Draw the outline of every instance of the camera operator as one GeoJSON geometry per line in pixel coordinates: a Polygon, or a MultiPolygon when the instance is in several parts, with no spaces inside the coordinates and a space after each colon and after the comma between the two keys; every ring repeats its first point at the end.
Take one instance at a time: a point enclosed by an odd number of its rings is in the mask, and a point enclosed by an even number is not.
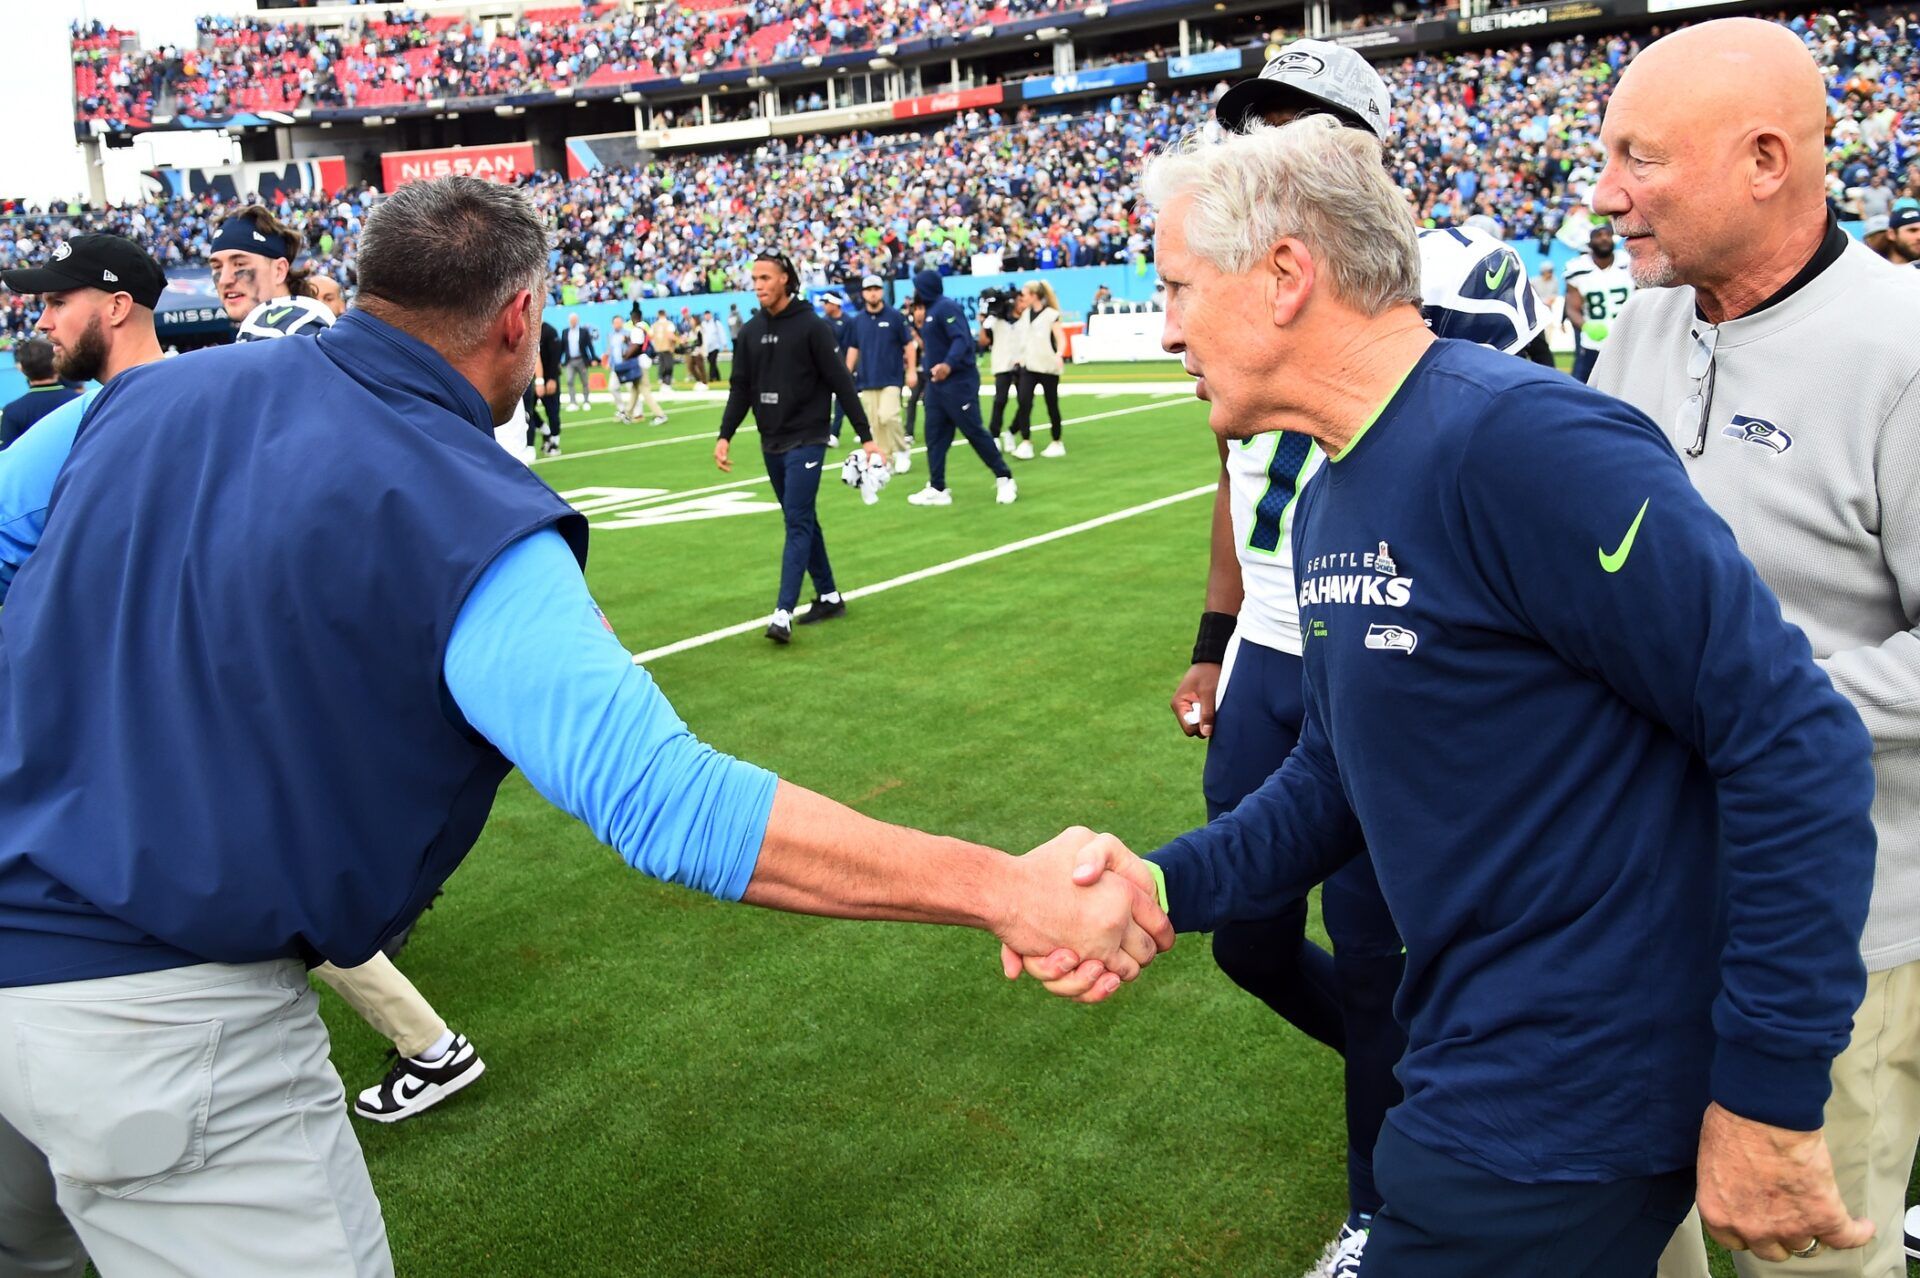
{"type": "Polygon", "coordinates": [[[1025,294],[990,288],[980,295],[980,321],[984,344],[990,352],[990,371],[994,380],[994,395],[989,434],[997,438],[1003,452],[1011,452],[1015,442],[1012,433],[1002,434],[1005,409],[1015,388],[1018,375],[1020,344],[1019,318],[1024,308],[1025,294]]]}

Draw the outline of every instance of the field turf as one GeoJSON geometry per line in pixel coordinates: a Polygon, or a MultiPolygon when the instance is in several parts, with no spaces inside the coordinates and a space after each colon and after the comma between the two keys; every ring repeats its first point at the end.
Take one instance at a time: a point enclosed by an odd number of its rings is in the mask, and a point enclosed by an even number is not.
{"type": "MultiPolygon", "coordinates": [[[[357,1122],[403,1275],[1296,1275],[1307,1267],[1344,1216],[1343,1128],[1337,1059],[1232,987],[1211,962],[1205,937],[1188,936],[1110,1004],[1081,1008],[1000,978],[992,939],[966,930],[801,919],[718,902],[640,877],[514,774],[479,845],[418,930],[400,965],[487,1060],[488,1075],[432,1112],[391,1128],[357,1122]]],[[[1112,830],[1142,851],[1200,821],[1201,746],[1178,733],[1166,703],[1186,664],[1203,583],[1214,448],[1200,404],[1177,395],[1067,395],[1067,459],[1015,463],[1021,500],[996,507],[990,475],[962,446],[951,457],[952,508],[910,508],[924,460],[867,508],[832,475],[818,500],[842,590],[854,590],[1171,497],[1169,504],[853,600],[847,618],[800,631],[785,650],[750,632],[649,661],[649,671],[703,738],[880,818],[1020,850],[1075,822],[1112,830]]],[[[710,451],[720,406],[680,399],[667,426],[619,426],[605,406],[566,419],[566,456],[537,468],[555,489],[629,527],[595,528],[588,578],[610,621],[636,653],[764,617],[774,601],[781,533],[752,434],[739,437],[733,475],[716,473],[710,451]]],[[[385,1042],[326,994],[335,1060],[351,1092],[383,1072],[385,1042]]]]}

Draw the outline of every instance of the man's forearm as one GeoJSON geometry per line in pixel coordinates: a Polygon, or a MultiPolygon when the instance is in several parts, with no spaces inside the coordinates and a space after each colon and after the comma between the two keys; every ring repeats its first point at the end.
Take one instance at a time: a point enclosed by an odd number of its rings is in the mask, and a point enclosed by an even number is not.
{"type": "Polygon", "coordinates": [[[1009,898],[1013,859],[986,847],[883,823],[785,780],[778,784],[762,847],[743,900],[763,907],[833,917],[950,924],[999,930],[998,908],[1009,898]]]}

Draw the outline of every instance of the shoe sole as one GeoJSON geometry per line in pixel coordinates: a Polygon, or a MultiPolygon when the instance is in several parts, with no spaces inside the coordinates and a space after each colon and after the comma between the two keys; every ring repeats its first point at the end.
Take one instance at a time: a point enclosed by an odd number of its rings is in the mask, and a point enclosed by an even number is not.
{"type": "Polygon", "coordinates": [[[810,616],[795,618],[795,625],[808,625],[822,623],[826,621],[840,618],[845,616],[847,612],[843,609],[817,618],[810,616]]]}
{"type": "Polygon", "coordinates": [[[401,1121],[425,1111],[466,1087],[486,1072],[485,1059],[477,1059],[474,1067],[444,1084],[431,1084],[414,1098],[406,1108],[389,1113],[370,1112],[361,1108],[357,1100],[354,1106],[356,1116],[371,1121],[389,1124],[401,1121]]]}

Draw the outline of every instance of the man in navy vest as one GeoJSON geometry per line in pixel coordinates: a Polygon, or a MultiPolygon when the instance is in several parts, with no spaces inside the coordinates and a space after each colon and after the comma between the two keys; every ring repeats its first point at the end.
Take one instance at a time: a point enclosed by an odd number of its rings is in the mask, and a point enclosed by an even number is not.
{"type": "Polygon", "coordinates": [[[498,785],[513,765],[643,871],[726,898],[797,912],[977,925],[1063,974],[1081,958],[1105,965],[1105,995],[1173,939],[1151,895],[1116,877],[1083,891],[1067,875],[1091,833],[1073,829],[1024,858],[880,823],[711,749],[693,736],[607,627],[582,577],[586,522],[490,438],[535,372],[547,249],[542,219],[519,190],[457,176],[402,187],[366,219],[355,308],[313,341],[252,343],[130,369],[99,392],[64,459],[9,449],[0,468],[34,467],[17,487],[45,513],[37,534],[3,544],[15,568],[0,616],[0,1043],[0,1247],[29,1272],[79,1274],[83,1246],[103,1273],[391,1275],[383,1225],[305,973],[312,962],[361,963],[420,910],[478,837],[498,785]],[[517,658],[531,638],[556,657],[530,676],[517,658]]]}

